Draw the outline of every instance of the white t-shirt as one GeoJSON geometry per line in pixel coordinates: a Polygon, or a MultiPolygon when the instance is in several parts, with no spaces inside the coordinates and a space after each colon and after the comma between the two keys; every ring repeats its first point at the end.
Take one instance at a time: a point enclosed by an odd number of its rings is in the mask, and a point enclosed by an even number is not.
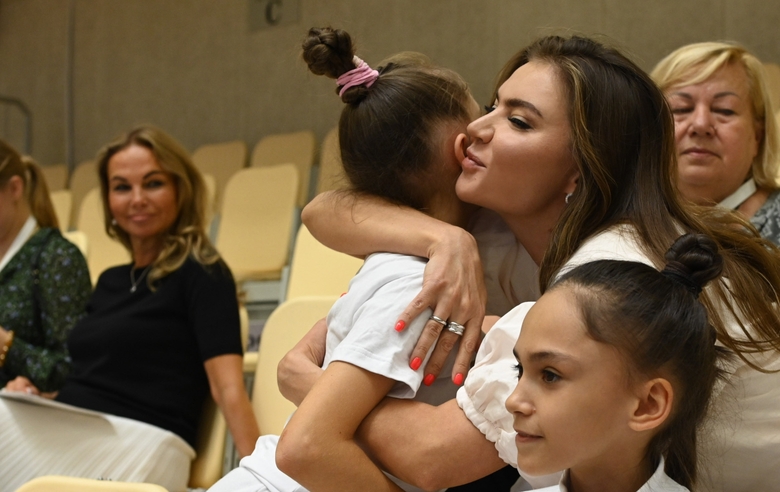
{"type": "MultiPolygon", "coordinates": [[[[664,468],[664,462],[662,459],[653,475],[648,480],[637,492],[689,492],[689,489],[679,484],[666,475],[664,468]]],[[[564,484],[568,483],[568,469],[563,475],[558,485],[537,489],[540,492],[568,492],[568,487],[564,484]]]]}
{"type": "MultiPolygon", "coordinates": [[[[391,253],[376,253],[367,257],[358,274],[351,280],[347,293],[337,300],[327,315],[328,329],[323,369],[333,361],[346,362],[376,374],[382,375],[396,381],[387,396],[398,398],[412,398],[437,405],[454,397],[456,388],[449,380],[456,350],[452,352],[438,378],[430,387],[422,385],[423,371],[409,368],[411,354],[432,311],[428,309],[415,319],[401,332],[396,332],[393,327],[404,309],[421,290],[426,259],[391,253]]],[[[422,363],[423,368],[431,352],[422,363]]]]}
{"type": "MultiPolygon", "coordinates": [[[[771,490],[780,482],[780,373],[764,373],[754,370],[740,360],[736,360],[726,368],[728,375],[726,382],[717,386],[713,395],[713,406],[702,430],[699,442],[700,468],[699,489],[714,492],[729,492],[771,490]]],[[[517,375],[513,367],[516,362],[512,350],[519,334],[523,320],[533,303],[525,303],[512,310],[498,321],[485,337],[477,354],[476,362],[457,394],[457,402],[474,425],[491,441],[495,443],[500,457],[509,464],[517,467],[512,418],[503,403],[514,389],[517,375]]],[[[588,239],[560,271],[564,272],[586,262],[602,259],[637,261],[653,266],[634,239],[631,226],[617,226],[588,239]]],[[[767,369],[780,370],[780,354],[773,352],[756,359],[767,369]]],[[[535,487],[551,485],[551,477],[529,477],[520,472],[535,487]]]]}
{"type": "Polygon", "coordinates": [[[490,315],[503,315],[521,303],[538,299],[540,295],[538,280],[538,267],[530,256],[498,214],[486,209],[479,209],[472,218],[469,230],[476,239],[483,268],[488,301],[485,312],[490,315]]]}

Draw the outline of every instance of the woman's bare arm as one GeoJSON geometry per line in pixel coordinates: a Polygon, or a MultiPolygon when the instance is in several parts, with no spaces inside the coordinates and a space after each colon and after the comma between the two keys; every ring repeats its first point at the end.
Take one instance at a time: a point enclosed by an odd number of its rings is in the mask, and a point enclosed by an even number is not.
{"type": "MultiPolygon", "coordinates": [[[[480,329],[485,310],[486,294],[481,264],[476,243],[473,237],[464,229],[440,221],[411,208],[400,206],[370,195],[352,194],[337,191],[320,194],[303,210],[302,219],[315,238],[330,248],[349,254],[362,257],[378,251],[387,251],[429,258],[422,290],[402,313],[395,328],[401,330],[429,306],[439,318],[460,323],[466,327],[452,374],[454,383],[461,384],[480,340],[480,329]]],[[[426,374],[438,375],[448,354],[458,339],[457,335],[442,330],[442,325],[430,320],[410,358],[410,365],[416,370],[433,343],[438,342],[425,370],[426,374]]]]}
{"type": "MultiPolygon", "coordinates": [[[[469,482],[487,475],[506,465],[498,456],[495,447],[465,416],[454,400],[437,407],[415,401],[386,398],[363,420],[356,436],[357,441],[371,458],[387,471],[410,483],[427,490],[432,490],[469,482]]],[[[322,372],[321,366],[325,343],[324,323],[318,323],[279,363],[278,381],[280,389],[285,396],[292,394],[302,399],[322,372]]],[[[290,400],[297,404],[301,401],[290,400]]]]}
{"type": "Polygon", "coordinates": [[[358,431],[357,438],[370,456],[385,470],[407,482],[426,490],[435,490],[472,482],[507,465],[498,456],[494,443],[490,442],[467,418],[454,399],[439,406],[434,406],[411,400],[385,398],[364,420],[358,431]]]}
{"type": "Polygon", "coordinates": [[[245,456],[251,454],[259,435],[257,423],[243,381],[243,361],[241,355],[231,354],[225,354],[208,359],[204,364],[208,379],[212,396],[224,415],[239,454],[245,456]]]}
{"type": "Polygon", "coordinates": [[[395,381],[345,362],[336,361],[329,365],[292,417],[280,436],[276,452],[276,462],[280,470],[310,490],[319,492],[374,491],[401,492],[400,488],[387,477],[369,458],[354,440],[355,431],[365,417],[392,387],[395,381]]]}

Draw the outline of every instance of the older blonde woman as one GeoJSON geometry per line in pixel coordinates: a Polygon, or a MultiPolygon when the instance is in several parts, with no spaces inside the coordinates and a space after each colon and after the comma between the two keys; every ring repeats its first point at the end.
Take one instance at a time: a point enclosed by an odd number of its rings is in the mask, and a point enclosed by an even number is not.
{"type": "Polygon", "coordinates": [[[766,85],[762,63],[744,48],[735,44],[716,42],[689,44],[676,50],[659,62],[651,74],[666,96],[674,114],[678,164],[678,188],[685,197],[696,204],[718,205],[736,210],[752,222],[764,237],[780,245],[780,196],[778,178],[780,150],[774,113],[766,85]]]}
{"type": "Polygon", "coordinates": [[[108,269],[100,277],[88,306],[88,314],[74,329],[68,341],[73,361],[73,372],[55,398],[67,410],[36,407],[22,415],[17,402],[2,401],[0,419],[12,413],[18,425],[0,425],[0,443],[16,442],[0,448],[0,468],[9,474],[4,487],[43,473],[159,483],[171,490],[185,490],[204,398],[211,394],[223,412],[240,454],[250,454],[259,433],[243,383],[241,346],[236,290],[232,275],[204,233],[205,192],[203,180],[178,142],[156,128],[139,127],[103,149],[97,157],[107,230],[130,251],[133,263],[108,269]],[[29,458],[22,466],[9,467],[11,457],[22,449],[29,458]],[[91,420],[73,411],[73,407],[90,410],[91,420]],[[37,436],[45,436],[46,446],[34,446],[37,436]]]}

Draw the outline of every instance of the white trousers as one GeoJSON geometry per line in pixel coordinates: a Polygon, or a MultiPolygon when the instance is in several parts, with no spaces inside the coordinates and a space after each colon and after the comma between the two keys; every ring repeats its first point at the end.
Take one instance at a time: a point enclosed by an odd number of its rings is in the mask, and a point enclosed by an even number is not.
{"type": "Polygon", "coordinates": [[[180,437],[170,432],[148,424],[129,419],[85,410],[37,397],[0,392],[0,492],[11,492],[33,478],[45,475],[58,475],[132,482],[145,482],[159,484],[173,492],[186,491],[191,461],[195,456],[194,450],[180,437]]]}

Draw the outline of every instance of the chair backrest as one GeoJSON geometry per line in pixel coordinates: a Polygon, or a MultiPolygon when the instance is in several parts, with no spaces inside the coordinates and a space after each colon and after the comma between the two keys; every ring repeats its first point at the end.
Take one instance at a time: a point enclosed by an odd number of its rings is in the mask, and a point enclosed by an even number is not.
{"type": "Polygon", "coordinates": [[[60,189],[55,191],[50,191],[50,198],[56,215],[58,220],[61,231],[69,231],[70,223],[72,204],[72,194],[70,190],[64,189],[60,189]]]}
{"type": "Polygon", "coordinates": [[[279,279],[288,259],[295,208],[296,193],[298,189],[298,172],[291,163],[278,166],[242,169],[228,181],[215,245],[231,269],[237,281],[279,279]]]}
{"type": "Polygon", "coordinates": [[[205,173],[202,175],[206,189],[206,213],[204,226],[207,232],[216,212],[217,185],[214,175],[205,173]]]}
{"type": "Polygon", "coordinates": [[[72,205],[71,216],[69,222],[71,226],[77,224],[78,217],[81,207],[81,202],[89,191],[96,187],[100,187],[99,178],[97,172],[97,162],[91,160],[80,163],[74,170],[70,178],[69,187],[72,193],[72,205]]]}
{"type": "Polygon", "coordinates": [[[344,173],[340,153],[338,134],[338,128],[334,127],[326,135],[323,140],[320,153],[319,170],[316,193],[342,188],[346,186],[347,182],[344,173]]]}
{"type": "Polygon", "coordinates": [[[66,231],[62,232],[63,237],[78,247],[84,257],[88,260],[89,256],[89,242],[87,236],[83,232],[76,230],[66,231]]]}
{"type": "Polygon", "coordinates": [[[41,170],[43,174],[50,192],[66,189],[68,176],[68,169],[66,164],[56,164],[54,165],[41,166],[41,170]]]}
{"type": "Polygon", "coordinates": [[[316,137],[312,131],[301,131],[292,133],[268,135],[257,142],[253,150],[250,161],[250,167],[260,167],[291,163],[297,167],[299,175],[297,206],[301,209],[309,200],[309,186],[312,166],[316,157],[316,137]]]}
{"type": "Polygon", "coordinates": [[[362,260],[333,250],[323,245],[313,237],[305,226],[301,225],[297,234],[291,262],[288,286],[287,299],[305,296],[328,295],[339,295],[346,291],[350,281],[363,264],[362,260]]]}
{"type": "Polygon", "coordinates": [[[99,188],[94,188],[87,193],[82,201],[76,224],[78,230],[82,232],[87,236],[89,243],[88,265],[93,284],[94,285],[102,272],[109,267],[129,262],[129,254],[119,242],[109,237],[105,231],[102,201],[99,188]]]}
{"type": "MultiPolygon", "coordinates": [[[[208,397],[205,403],[198,431],[196,447],[196,458],[191,465],[188,487],[193,488],[209,488],[222,476],[225,453],[225,446],[227,434],[227,426],[224,416],[212,398],[208,397]]],[[[244,350],[246,350],[249,331],[249,321],[248,312],[244,304],[239,304],[239,316],[241,327],[241,337],[244,350]]]]}
{"type": "Polygon", "coordinates": [[[107,480],[97,480],[91,479],[60,476],[44,476],[33,479],[26,483],[16,490],[16,492],[167,492],[165,488],[159,485],[146,483],[141,483],[119,482],[107,480]]]}
{"type": "Polygon", "coordinates": [[[773,105],[775,111],[780,110],[780,65],[774,63],[768,62],[763,64],[765,71],[765,75],[767,86],[773,105]]]}
{"type": "Polygon", "coordinates": [[[197,148],[192,155],[193,164],[204,174],[212,174],[216,182],[216,211],[221,210],[225,187],[231,176],[247,165],[247,147],[245,142],[237,140],[221,143],[204,145],[197,148]]]}
{"type": "Polygon", "coordinates": [[[303,336],[317,321],[326,316],[338,296],[324,296],[320,297],[302,297],[288,300],[278,306],[269,317],[263,329],[259,350],[252,395],[252,404],[261,434],[280,434],[291,413],[295,410],[295,406],[280,394],[277,383],[277,367],[280,360],[303,336]]]}
{"type": "Polygon", "coordinates": [[[192,488],[209,488],[222,476],[225,451],[225,444],[227,432],[227,426],[223,415],[210,395],[205,402],[197,437],[196,448],[196,458],[192,461],[188,486],[192,488]]]}

